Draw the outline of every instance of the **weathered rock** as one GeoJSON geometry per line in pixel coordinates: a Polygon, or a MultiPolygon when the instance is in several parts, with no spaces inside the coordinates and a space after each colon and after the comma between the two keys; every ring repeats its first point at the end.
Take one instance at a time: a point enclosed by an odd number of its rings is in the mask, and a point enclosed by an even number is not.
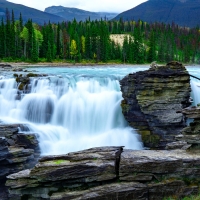
{"type": "Polygon", "coordinates": [[[0,63],[0,67],[3,68],[12,68],[12,65],[5,63],[0,63]]]}
{"type": "Polygon", "coordinates": [[[121,147],[113,147],[109,148],[98,148],[87,150],[81,152],[75,153],[71,153],[65,156],[57,156],[53,157],[53,160],[48,161],[49,157],[44,158],[40,160],[40,163],[36,165],[34,169],[31,172],[30,177],[38,180],[44,182],[55,181],[76,179],[79,182],[84,182],[84,183],[96,181],[99,182],[103,181],[112,180],[116,178],[116,157],[121,151],[121,147]]]}
{"type": "Polygon", "coordinates": [[[152,175],[152,180],[160,180],[167,177],[173,178],[178,177],[182,177],[186,176],[191,179],[197,177],[200,181],[200,176],[198,166],[200,163],[200,154],[196,155],[188,154],[185,150],[165,151],[167,150],[159,151],[148,150],[138,151],[128,150],[124,150],[121,155],[121,159],[119,171],[119,180],[130,180],[131,175],[133,178],[137,175],[147,173],[152,175]],[[192,172],[187,171],[188,167],[192,172]]]}
{"type": "Polygon", "coordinates": [[[185,150],[190,148],[192,146],[190,145],[185,141],[178,141],[176,142],[169,143],[167,144],[165,149],[168,150],[182,149],[185,150]]]}
{"type": "Polygon", "coordinates": [[[175,111],[181,110],[186,107],[190,105],[189,99],[191,90],[190,85],[190,77],[188,73],[183,65],[177,62],[172,62],[164,66],[158,66],[155,68],[150,68],[149,70],[130,74],[120,81],[123,96],[122,107],[123,113],[130,126],[136,129],[142,136],[143,141],[146,147],[151,147],[160,149],[164,149],[167,143],[170,143],[176,141],[174,136],[179,134],[180,132],[186,125],[184,117],[182,113],[178,113],[175,111]]]}
{"type": "Polygon", "coordinates": [[[193,194],[197,194],[198,192],[198,186],[188,186],[183,182],[185,181],[178,180],[174,181],[170,180],[169,181],[165,181],[161,183],[155,184],[148,184],[149,200],[160,200],[164,198],[162,197],[172,197],[176,199],[182,199],[183,197],[190,196],[193,194]]]}
{"type": "Polygon", "coordinates": [[[23,70],[23,68],[15,67],[13,70],[13,71],[18,72],[22,72],[23,70]]]}
{"type": "Polygon", "coordinates": [[[49,156],[40,159],[39,164],[30,170],[25,170],[15,174],[9,175],[6,185],[9,187],[10,195],[10,199],[14,199],[18,200],[23,199],[39,200],[46,199],[58,200],[73,199],[92,199],[96,200],[105,199],[124,199],[128,200],[137,199],[150,199],[159,200],[169,196],[176,196],[179,198],[189,195],[196,194],[199,190],[198,183],[200,180],[200,154],[192,155],[183,150],[175,151],[142,151],[124,150],[122,153],[122,147],[103,147],[101,148],[94,148],[61,156],[49,156]]]}
{"type": "Polygon", "coordinates": [[[7,186],[11,188],[10,192],[11,196],[15,196],[19,194],[22,196],[24,194],[39,198],[49,198],[49,194],[61,190],[75,188],[87,188],[93,186],[97,186],[110,181],[116,181],[118,175],[119,163],[119,158],[123,147],[106,147],[104,148],[96,148],[74,153],[70,153],[66,155],[60,156],[46,157],[42,158],[38,164],[30,171],[26,171],[16,174],[8,176],[7,186]]]}
{"type": "Polygon", "coordinates": [[[188,127],[185,128],[180,132],[184,135],[197,135],[197,137],[200,136],[200,111],[199,107],[190,107],[185,109],[181,112],[186,115],[187,118],[194,119],[194,121],[190,123],[188,127]]]}
{"type": "Polygon", "coordinates": [[[19,127],[24,130],[24,126],[19,124],[15,124],[13,125],[0,125],[0,159],[1,163],[0,168],[0,188],[2,188],[2,190],[0,190],[0,197],[4,196],[4,199],[7,199],[6,194],[7,190],[4,185],[6,180],[6,176],[20,171],[26,169],[28,169],[34,167],[38,160],[40,153],[38,142],[35,135],[31,134],[23,135],[25,134],[18,134],[18,131],[19,127]]]}
{"type": "Polygon", "coordinates": [[[179,141],[183,141],[188,143],[192,147],[189,149],[200,149],[200,107],[196,106],[198,107],[190,107],[186,108],[181,111],[187,118],[193,119],[192,123],[191,121],[189,125],[189,126],[185,128],[181,131],[181,135],[179,135],[175,138],[179,141]]]}
{"type": "Polygon", "coordinates": [[[185,115],[186,115],[187,118],[194,119],[199,119],[200,121],[200,107],[190,107],[183,109],[181,112],[185,115]]]}
{"type": "Polygon", "coordinates": [[[14,73],[13,75],[15,78],[18,85],[17,84],[18,88],[18,94],[16,98],[20,100],[21,98],[21,94],[24,93],[30,93],[31,87],[31,79],[35,78],[36,77],[45,77],[48,75],[46,74],[36,74],[31,72],[31,73],[26,74],[28,73],[20,74],[14,73]]]}
{"type": "Polygon", "coordinates": [[[87,199],[98,200],[106,199],[110,200],[112,199],[125,200],[131,200],[135,199],[140,200],[144,200],[148,199],[148,188],[143,184],[135,182],[131,182],[133,183],[124,183],[118,184],[120,183],[111,184],[97,187],[89,189],[90,190],[72,192],[54,193],[51,197],[50,199],[53,200],[67,199],[71,199],[75,200],[76,199],[83,200],[87,199]]]}

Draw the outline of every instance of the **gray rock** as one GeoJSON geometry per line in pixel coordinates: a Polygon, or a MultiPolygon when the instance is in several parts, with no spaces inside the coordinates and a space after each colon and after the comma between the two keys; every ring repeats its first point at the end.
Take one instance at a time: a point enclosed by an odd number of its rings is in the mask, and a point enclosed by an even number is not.
{"type": "Polygon", "coordinates": [[[164,183],[152,184],[148,184],[149,192],[149,200],[160,200],[164,198],[162,197],[168,197],[172,196],[176,198],[177,199],[181,199],[186,196],[190,196],[193,194],[197,194],[198,192],[198,187],[196,186],[186,186],[186,185],[183,181],[179,180],[175,180],[177,181],[165,181],[164,183]]]}
{"type": "MultiPolygon", "coordinates": [[[[39,151],[40,152],[37,140],[35,136],[31,134],[26,135],[22,134],[18,134],[18,130],[20,126],[21,129],[26,128],[22,125],[18,124],[5,125],[1,124],[0,127],[0,163],[1,161],[0,170],[0,188],[5,188],[2,190],[0,190],[0,197],[4,198],[5,200],[8,199],[7,194],[7,189],[5,186],[6,177],[10,174],[16,173],[22,170],[32,168],[37,163],[39,155],[39,151]]],[[[24,184],[17,183],[15,185],[15,187],[19,187],[23,185],[25,185],[24,184]]]]}
{"type": "Polygon", "coordinates": [[[175,138],[174,136],[179,134],[182,129],[187,126],[184,116],[181,112],[176,112],[190,105],[189,99],[191,90],[190,85],[190,77],[186,69],[181,63],[176,62],[172,62],[164,66],[157,66],[145,71],[130,74],[120,81],[122,93],[124,99],[121,104],[123,113],[130,126],[138,130],[138,132],[142,135],[142,139],[146,147],[160,149],[164,149],[167,143],[174,142],[175,138]]]}
{"type": "Polygon", "coordinates": [[[72,200],[70,199],[77,200],[83,200],[87,199],[98,200],[106,199],[109,200],[113,199],[124,200],[131,200],[135,199],[140,200],[144,200],[148,199],[148,191],[147,187],[143,184],[135,182],[131,182],[133,183],[116,183],[97,187],[89,189],[90,190],[71,192],[55,193],[51,196],[50,200],[58,200],[65,199],[72,200]]]}
{"type": "Polygon", "coordinates": [[[200,154],[196,154],[188,153],[183,150],[170,151],[162,150],[164,151],[143,150],[141,151],[127,150],[122,151],[122,147],[103,147],[101,148],[95,148],[59,156],[50,156],[44,157],[39,160],[39,164],[32,169],[9,175],[6,184],[9,188],[11,198],[18,199],[24,198],[35,199],[50,199],[54,200],[77,199],[92,199],[96,200],[107,199],[125,199],[129,200],[136,199],[154,199],[159,200],[165,197],[174,196],[180,198],[197,193],[199,189],[195,183],[200,181],[200,154]]]}
{"type": "MultiPolygon", "coordinates": [[[[185,150],[191,147],[191,145],[188,145],[188,143],[184,141],[179,141],[170,143],[167,144],[165,149],[168,150],[182,149],[185,150]]],[[[183,139],[183,138],[184,137],[180,138],[183,139]]]]}

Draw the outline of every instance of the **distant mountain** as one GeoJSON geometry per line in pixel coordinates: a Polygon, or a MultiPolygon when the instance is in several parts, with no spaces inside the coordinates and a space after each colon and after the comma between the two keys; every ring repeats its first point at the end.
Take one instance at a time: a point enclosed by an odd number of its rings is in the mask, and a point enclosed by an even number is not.
{"type": "Polygon", "coordinates": [[[98,12],[92,12],[79,9],[75,8],[72,8],[60,6],[52,6],[45,9],[45,12],[53,14],[61,17],[65,19],[66,20],[73,20],[74,18],[78,21],[84,21],[90,17],[91,20],[95,20],[105,19],[105,18],[109,20],[112,19],[118,15],[117,13],[98,12]]]}
{"type": "Polygon", "coordinates": [[[0,19],[3,17],[5,17],[5,12],[7,7],[10,13],[11,13],[13,9],[16,20],[17,19],[19,19],[20,13],[21,11],[24,22],[25,21],[29,20],[27,19],[32,19],[34,23],[43,24],[44,22],[48,23],[50,21],[55,23],[64,21],[64,19],[56,15],[51,14],[41,11],[38,10],[33,8],[27,7],[23,5],[19,4],[15,4],[7,1],[5,0],[0,0],[0,19]]]}
{"type": "Polygon", "coordinates": [[[136,7],[126,11],[118,15],[115,19],[119,19],[122,18],[125,20],[138,20],[140,19],[147,22],[160,22],[169,23],[174,22],[179,25],[182,26],[194,27],[198,25],[200,25],[200,0],[149,0],[146,2],[141,4],[136,7]]]}

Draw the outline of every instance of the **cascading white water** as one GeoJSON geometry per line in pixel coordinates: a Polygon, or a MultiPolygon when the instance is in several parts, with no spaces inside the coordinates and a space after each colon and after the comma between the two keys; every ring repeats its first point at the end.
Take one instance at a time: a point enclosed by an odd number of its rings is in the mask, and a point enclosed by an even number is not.
{"type": "Polygon", "coordinates": [[[191,83],[192,92],[193,102],[194,100],[193,105],[195,106],[200,103],[200,82],[196,80],[192,80],[191,83]]]}
{"type": "Polygon", "coordinates": [[[200,103],[200,81],[198,79],[194,78],[195,77],[199,78],[200,78],[200,72],[199,74],[200,69],[198,65],[197,67],[195,66],[189,66],[187,69],[191,75],[195,76],[193,78],[192,76],[191,79],[191,88],[192,90],[191,95],[193,99],[193,104],[191,105],[196,106],[200,103]]]}
{"type": "Polygon", "coordinates": [[[131,128],[126,123],[122,114],[120,105],[122,98],[120,90],[119,81],[115,78],[110,77],[104,78],[77,76],[67,76],[67,78],[61,78],[53,76],[55,77],[39,78],[33,79],[31,85],[31,91],[29,94],[25,94],[21,100],[17,100],[17,86],[14,79],[4,79],[0,80],[0,119],[6,122],[10,123],[10,122],[27,124],[31,132],[36,133],[38,137],[41,150],[43,155],[55,155],[97,146],[112,146],[121,145],[131,149],[142,149],[143,147],[138,134],[131,128]]]}

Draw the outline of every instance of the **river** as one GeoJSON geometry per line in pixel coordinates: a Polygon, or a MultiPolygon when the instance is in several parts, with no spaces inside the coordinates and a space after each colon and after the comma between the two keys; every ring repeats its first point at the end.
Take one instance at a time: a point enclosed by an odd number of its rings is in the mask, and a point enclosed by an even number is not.
{"type": "MultiPolygon", "coordinates": [[[[18,123],[25,124],[28,128],[28,133],[35,133],[38,138],[42,155],[58,155],[93,147],[104,146],[124,146],[129,149],[143,149],[143,144],[140,137],[134,129],[129,127],[122,114],[120,105],[122,98],[119,81],[126,75],[130,73],[148,69],[148,66],[124,66],[91,67],[78,67],[74,68],[56,67],[38,67],[28,68],[28,70],[41,74],[48,74],[48,77],[36,78],[32,78],[30,86],[31,93],[23,94],[21,99],[16,98],[18,90],[16,81],[12,76],[13,72],[5,72],[1,74],[0,81],[0,120],[4,123],[18,123]]],[[[191,83],[193,91],[192,95],[196,103],[200,103],[200,82],[192,78],[191,83]]],[[[187,68],[191,74],[200,78],[200,66],[191,66],[187,68]]]]}

